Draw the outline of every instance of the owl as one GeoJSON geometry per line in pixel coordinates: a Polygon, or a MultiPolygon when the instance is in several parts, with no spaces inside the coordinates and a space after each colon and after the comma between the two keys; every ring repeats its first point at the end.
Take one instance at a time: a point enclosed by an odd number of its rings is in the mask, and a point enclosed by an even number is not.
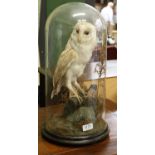
{"type": "Polygon", "coordinates": [[[85,93],[78,82],[77,81],[79,77],[83,74],[84,70],[92,55],[92,53],[97,43],[96,30],[95,26],[90,23],[86,21],[78,21],[75,25],[69,39],[65,48],[61,53],[58,59],[56,67],[54,72],[53,79],[53,90],[51,94],[51,99],[60,92],[62,86],[65,86],[69,91],[72,96],[75,96],[78,100],[80,104],[82,101],[82,97],[79,95],[80,93],[84,95],[85,93]]]}

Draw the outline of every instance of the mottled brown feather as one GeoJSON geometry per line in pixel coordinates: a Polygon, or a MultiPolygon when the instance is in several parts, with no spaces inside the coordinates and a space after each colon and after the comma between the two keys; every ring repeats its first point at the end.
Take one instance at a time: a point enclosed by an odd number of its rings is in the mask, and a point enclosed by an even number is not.
{"type": "Polygon", "coordinates": [[[53,83],[54,89],[57,89],[57,87],[62,87],[59,85],[62,85],[63,81],[62,81],[64,78],[64,76],[68,69],[71,65],[78,57],[78,55],[76,51],[70,48],[71,49],[67,49],[63,51],[59,57],[57,64],[57,66],[54,73],[53,79],[53,83]]]}

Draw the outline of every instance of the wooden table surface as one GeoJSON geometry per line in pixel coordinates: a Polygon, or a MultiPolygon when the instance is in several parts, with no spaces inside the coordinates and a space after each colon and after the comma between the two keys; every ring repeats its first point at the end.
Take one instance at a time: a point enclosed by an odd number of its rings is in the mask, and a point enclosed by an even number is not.
{"type": "Polygon", "coordinates": [[[80,147],[66,146],[57,145],[52,143],[47,142],[41,135],[41,129],[45,112],[44,108],[39,108],[39,128],[38,132],[39,134],[38,139],[38,143],[39,155],[116,155],[117,153],[117,117],[116,104],[109,100],[107,100],[106,105],[107,112],[106,113],[106,120],[108,123],[110,130],[110,132],[109,137],[102,141],[91,145],[81,146],[80,147]]]}

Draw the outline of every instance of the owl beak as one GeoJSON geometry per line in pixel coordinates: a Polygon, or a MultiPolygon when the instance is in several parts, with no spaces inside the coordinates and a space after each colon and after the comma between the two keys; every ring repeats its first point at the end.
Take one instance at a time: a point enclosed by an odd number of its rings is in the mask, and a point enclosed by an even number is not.
{"type": "Polygon", "coordinates": [[[81,36],[78,36],[78,42],[81,43],[81,36]]]}

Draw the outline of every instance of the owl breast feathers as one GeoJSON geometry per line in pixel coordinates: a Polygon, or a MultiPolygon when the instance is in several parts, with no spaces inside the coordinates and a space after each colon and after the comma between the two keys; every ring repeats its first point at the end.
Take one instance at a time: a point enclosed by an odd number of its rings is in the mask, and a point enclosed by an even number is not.
{"type": "Polygon", "coordinates": [[[79,21],[74,27],[70,37],[67,43],[65,50],[60,54],[56,67],[53,77],[53,90],[51,96],[52,99],[54,95],[57,95],[60,91],[62,86],[64,86],[68,88],[70,93],[74,94],[74,96],[78,98],[79,102],[81,100],[80,95],[79,97],[78,92],[84,93],[83,89],[82,89],[77,81],[77,80],[83,73],[86,65],[89,61],[92,55],[92,53],[96,45],[96,29],[94,25],[85,21],[79,21]]]}

